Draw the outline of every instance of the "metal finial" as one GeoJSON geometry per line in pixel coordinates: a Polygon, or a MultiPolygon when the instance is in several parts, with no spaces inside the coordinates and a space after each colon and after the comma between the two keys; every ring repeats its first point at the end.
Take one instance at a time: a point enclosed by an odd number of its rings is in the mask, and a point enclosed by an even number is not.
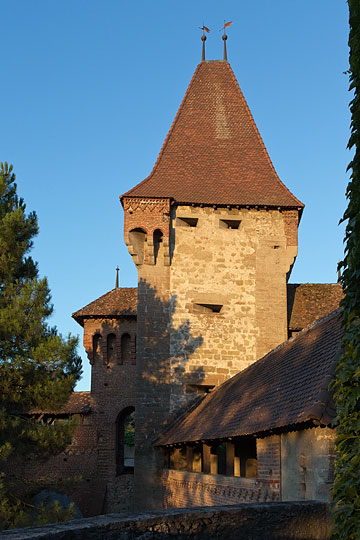
{"type": "Polygon", "coordinates": [[[116,270],[116,279],[115,288],[118,289],[119,287],[119,268],[117,265],[116,270]]]}
{"type": "Polygon", "coordinates": [[[232,24],[232,21],[226,22],[224,19],[224,24],[222,28],[218,32],[223,31],[223,35],[222,37],[224,45],[223,60],[226,61],[227,61],[227,49],[226,44],[227,36],[224,30],[232,24]]]}
{"type": "Polygon", "coordinates": [[[205,61],[205,42],[207,38],[206,37],[205,32],[210,33],[210,29],[208,28],[203,24],[203,26],[201,27],[197,27],[203,31],[203,33],[201,37],[202,43],[202,61],[205,61]]]}

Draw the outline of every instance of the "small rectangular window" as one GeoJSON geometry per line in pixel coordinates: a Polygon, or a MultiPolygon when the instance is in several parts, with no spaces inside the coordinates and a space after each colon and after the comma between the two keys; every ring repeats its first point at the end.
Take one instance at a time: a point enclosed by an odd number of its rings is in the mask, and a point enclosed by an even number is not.
{"type": "Polygon", "coordinates": [[[193,311],[196,313],[219,313],[221,310],[223,306],[218,304],[212,304],[194,303],[193,307],[193,311]]]}
{"type": "Polygon", "coordinates": [[[225,229],[234,229],[232,230],[239,229],[239,228],[241,221],[242,220],[234,220],[224,219],[220,219],[219,222],[219,227],[225,229]]]}
{"type": "Polygon", "coordinates": [[[176,217],[176,226],[187,227],[196,227],[198,222],[198,218],[176,217]]]}

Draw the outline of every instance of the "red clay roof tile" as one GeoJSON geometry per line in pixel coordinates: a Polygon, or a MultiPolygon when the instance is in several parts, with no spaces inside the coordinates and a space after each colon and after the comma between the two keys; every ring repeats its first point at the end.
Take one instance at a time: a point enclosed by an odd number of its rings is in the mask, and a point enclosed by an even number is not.
{"type": "Polygon", "coordinates": [[[108,317],[136,316],[137,310],[137,287],[134,288],[117,288],[112,290],[98,298],[79,310],[73,313],[72,316],[79,324],[83,326],[85,318],[108,317]]]}
{"type": "Polygon", "coordinates": [[[34,409],[30,410],[27,414],[49,414],[58,415],[81,414],[87,414],[95,409],[95,403],[89,391],[78,391],[71,394],[67,402],[61,408],[57,410],[49,409],[34,409]]]}
{"type": "Polygon", "coordinates": [[[304,328],[319,318],[324,316],[339,307],[339,303],[344,295],[342,287],[339,283],[305,283],[301,284],[287,284],[288,324],[289,331],[298,331],[304,328]]]}
{"type": "Polygon", "coordinates": [[[238,83],[228,62],[224,61],[205,61],[198,65],[150,176],[122,196],[160,198],[173,198],[179,203],[227,204],[273,206],[302,208],[303,204],[286,188],[277,175],[238,83]]]}

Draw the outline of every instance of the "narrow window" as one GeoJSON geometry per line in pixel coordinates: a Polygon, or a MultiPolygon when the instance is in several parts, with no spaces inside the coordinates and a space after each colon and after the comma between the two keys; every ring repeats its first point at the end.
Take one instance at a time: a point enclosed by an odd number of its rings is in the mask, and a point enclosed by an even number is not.
{"type": "Polygon", "coordinates": [[[112,333],[107,336],[107,363],[115,363],[116,361],[116,338],[115,334],[112,333]]]}
{"type": "Polygon", "coordinates": [[[126,333],[121,336],[121,362],[122,364],[127,363],[131,363],[131,339],[130,334],[126,333]]]}
{"type": "Polygon", "coordinates": [[[194,303],[193,308],[194,313],[219,313],[221,310],[223,306],[218,304],[212,304],[194,303]]]}
{"type": "Polygon", "coordinates": [[[224,219],[220,219],[219,222],[219,227],[225,229],[235,229],[233,230],[239,229],[241,221],[242,220],[234,220],[224,219]]]}
{"type": "Polygon", "coordinates": [[[177,217],[176,220],[176,226],[185,227],[196,227],[198,222],[198,218],[191,218],[181,217],[177,217]]]}
{"type": "Polygon", "coordinates": [[[99,333],[93,335],[93,361],[94,363],[99,360],[101,359],[101,344],[102,338],[101,334],[97,334],[99,333]]]}
{"type": "Polygon", "coordinates": [[[154,264],[156,264],[159,252],[161,248],[163,240],[163,234],[161,230],[158,229],[154,231],[153,235],[154,255],[154,264]]]}
{"type": "Polygon", "coordinates": [[[118,475],[126,473],[132,473],[134,470],[134,455],[135,433],[135,409],[132,407],[128,407],[119,414],[116,421],[116,474],[118,475]]]}

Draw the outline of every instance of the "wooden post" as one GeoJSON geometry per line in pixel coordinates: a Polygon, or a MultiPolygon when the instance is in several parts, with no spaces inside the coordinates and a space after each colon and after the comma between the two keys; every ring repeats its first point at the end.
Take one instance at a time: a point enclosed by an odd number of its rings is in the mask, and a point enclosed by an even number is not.
{"type": "Polygon", "coordinates": [[[179,464],[180,458],[180,448],[174,448],[173,455],[173,466],[175,470],[179,470],[180,466],[180,462],[179,464]]]}
{"type": "Polygon", "coordinates": [[[235,446],[233,442],[231,441],[226,441],[226,476],[234,476],[234,464],[235,450],[235,446]]]}
{"type": "Polygon", "coordinates": [[[211,456],[210,458],[211,450],[211,446],[206,444],[207,443],[203,443],[203,473],[206,474],[210,474],[211,470],[211,456]]]}
{"type": "Polygon", "coordinates": [[[186,448],[186,453],[187,467],[187,471],[192,472],[193,470],[193,447],[189,445],[187,445],[186,448]]]}

